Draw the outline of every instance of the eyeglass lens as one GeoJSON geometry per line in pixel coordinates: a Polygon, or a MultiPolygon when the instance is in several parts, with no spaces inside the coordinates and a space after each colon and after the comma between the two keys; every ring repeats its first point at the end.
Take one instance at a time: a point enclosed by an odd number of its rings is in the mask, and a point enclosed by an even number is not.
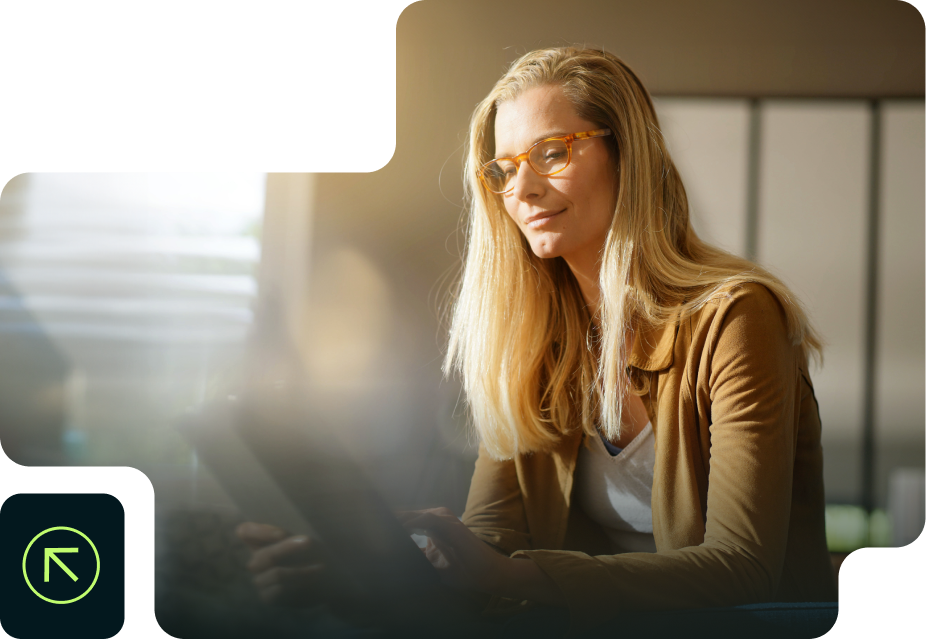
{"type": "MultiPolygon", "coordinates": [[[[567,145],[564,140],[557,139],[545,141],[531,148],[528,155],[528,161],[536,173],[544,176],[553,174],[564,169],[569,164],[569,154],[567,145]]],[[[515,162],[509,159],[500,159],[489,163],[483,170],[484,179],[492,192],[502,193],[510,189],[517,174],[518,168],[515,162]]]]}

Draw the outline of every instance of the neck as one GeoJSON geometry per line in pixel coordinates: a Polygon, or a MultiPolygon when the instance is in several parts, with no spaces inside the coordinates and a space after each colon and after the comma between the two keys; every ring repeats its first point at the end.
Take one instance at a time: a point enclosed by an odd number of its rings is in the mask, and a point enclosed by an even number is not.
{"type": "MultiPolygon", "coordinates": [[[[595,259],[587,260],[564,258],[566,262],[577,281],[595,326],[600,328],[600,319],[598,315],[601,293],[599,281],[600,271],[600,264],[596,255],[595,259]]],[[[632,349],[633,341],[633,334],[629,331],[625,336],[625,352],[629,355],[632,349]]]]}
{"type": "Polygon", "coordinates": [[[582,294],[591,315],[596,323],[598,322],[597,315],[600,299],[599,273],[600,265],[596,256],[592,259],[576,259],[564,258],[579,285],[582,294]]]}

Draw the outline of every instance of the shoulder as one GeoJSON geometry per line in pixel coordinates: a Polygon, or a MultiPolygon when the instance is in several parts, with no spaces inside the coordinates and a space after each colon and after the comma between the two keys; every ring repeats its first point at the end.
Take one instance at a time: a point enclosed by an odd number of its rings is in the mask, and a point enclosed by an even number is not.
{"type": "Polygon", "coordinates": [[[748,281],[728,284],[717,289],[704,304],[704,310],[723,316],[736,306],[737,311],[756,312],[761,313],[765,312],[778,314],[784,317],[784,309],[781,301],[769,288],[762,284],[748,281]]]}
{"type": "Polygon", "coordinates": [[[691,318],[692,343],[700,345],[712,359],[737,359],[744,356],[763,359],[779,356],[792,350],[795,346],[789,335],[787,314],[783,302],[768,288],[758,283],[744,282],[731,285],[717,291],[691,318]]]}

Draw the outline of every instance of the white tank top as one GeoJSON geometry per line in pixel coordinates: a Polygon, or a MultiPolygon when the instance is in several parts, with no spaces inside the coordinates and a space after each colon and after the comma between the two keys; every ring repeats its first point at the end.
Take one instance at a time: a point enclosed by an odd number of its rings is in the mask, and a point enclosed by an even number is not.
{"type": "Polygon", "coordinates": [[[580,447],[575,474],[574,500],[590,518],[602,526],[610,539],[615,553],[632,552],[656,552],[652,523],[651,497],[655,456],[654,434],[649,422],[625,449],[614,457],[609,453],[600,437],[589,437],[591,447],[584,445],[580,447]]]}

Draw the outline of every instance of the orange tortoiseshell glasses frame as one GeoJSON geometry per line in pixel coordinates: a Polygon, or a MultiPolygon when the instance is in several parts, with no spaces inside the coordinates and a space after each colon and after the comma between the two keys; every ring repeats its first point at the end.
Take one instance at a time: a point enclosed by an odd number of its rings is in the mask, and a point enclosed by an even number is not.
{"type": "Polygon", "coordinates": [[[527,160],[534,172],[545,177],[556,174],[566,169],[572,161],[572,141],[577,140],[588,140],[611,135],[611,129],[593,129],[595,130],[546,138],[532,145],[528,150],[513,158],[498,158],[485,163],[479,171],[479,179],[487,191],[500,194],[507,193],[514,188],[514,183],[503,191],[497,191],[491,188],[485,175],[487,168],[496,162],[504,160],[509,160],[514,163],[517,170],[521,171],[521,163],[527,160]],[[552,140],[562,140],[566,145],[566,163],[560,168],[549,173],[545,173],[538,169],[530,159],[530,155],[534,148],[552,140]]]}

